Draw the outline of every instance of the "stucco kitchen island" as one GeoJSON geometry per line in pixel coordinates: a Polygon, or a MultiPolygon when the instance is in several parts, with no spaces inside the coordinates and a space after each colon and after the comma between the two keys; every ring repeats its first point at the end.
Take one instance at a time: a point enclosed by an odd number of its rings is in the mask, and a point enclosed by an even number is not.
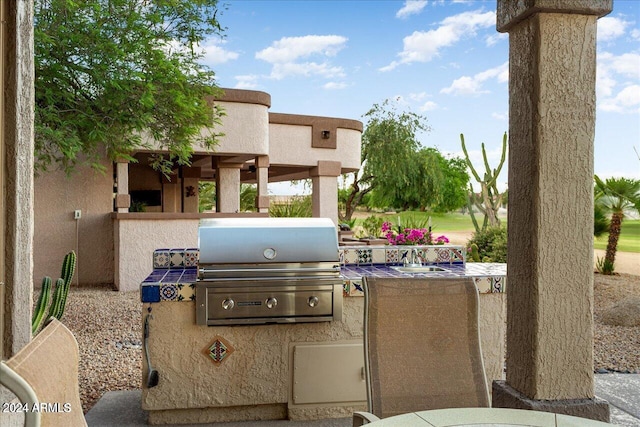
{"type": "MultiPolygon", "coordinates": [[[[154,272],[142,283],[143,319],[150,313],[148,345],[152,368],[158,372],[159,380],[155,387],[147,387],[148,365],[144,361],[142,407],[149,412],[149,424],[192,423],[272,419],[317,419],[350,416],[353,411],[366,409],[366,393],[363,373],[364,361],[362,342],[364,301],[361,290],[362,275],[391,274],[388,265],[399,264],[411,247],[340,247],[340,260],[344,283],[342,320],[329,322],[235,326],[205,326],[196,324],[195,289],[195,267],[197,263],[197,249],[179,249],[168,252],[169,259],[181,261],[166,269],[157,269],[158,251],[154,254],[154,272]]],[[[506,322],[505,298],[506,266],[502,264],[465,264],[463,247],[451,246],[417,247],[424,262],[444,267],[448,274],[473,276],[480,291],[481,337],[488,381],[502,379],[506,322]]]]}

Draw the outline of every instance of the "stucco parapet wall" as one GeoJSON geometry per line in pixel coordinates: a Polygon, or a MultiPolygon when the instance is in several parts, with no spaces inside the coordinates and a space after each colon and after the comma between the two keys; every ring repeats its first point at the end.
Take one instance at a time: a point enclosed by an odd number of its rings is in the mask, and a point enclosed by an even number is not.
{"type": "Polygon", "coordinates": [[[265,92],[259,91],[244,90],[238,89],[221,88],[223,94],[218,97],[213,96],[207,97],[207,101],[213,101],[230,102],[261,105],[271,108],[271,95],[265,92]]]}
{"type": "Polygon", "coordinates": [[[536,13],[554,13],[571,14],[594,15],[601,17],[611,13],[613,6],[613,0],[506,0],[498,0],[497,11],[497,30],[500,32],[507,32],[514,26],[536,13]]]}
{"type": "Polygon", "coordinates": [[[360,121],[348,119],[301,115],[277,113],[269,113],[269,124],[279,124],[303,126],[310,126],[312,129],[312,148],[319,148],[336,149],[337,145],[337,128],[355,130],[361,132],[363,131],[363,125],[360,121]]]}

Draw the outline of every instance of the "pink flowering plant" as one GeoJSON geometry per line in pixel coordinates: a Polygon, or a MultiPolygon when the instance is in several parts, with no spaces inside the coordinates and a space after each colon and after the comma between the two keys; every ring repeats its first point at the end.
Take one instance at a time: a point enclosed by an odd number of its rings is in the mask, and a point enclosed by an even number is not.
{"type": "Polygon", "coordinates": [[[443,245],[450,242],[446,236],[442,235],[434,239],[431,232],[426,228],[404,228],[398,227],[398,231],[393,230],[392,224],[388,222],[384,222],[381,228],[383,236],[385,237],[390,245],[443,245]]]}

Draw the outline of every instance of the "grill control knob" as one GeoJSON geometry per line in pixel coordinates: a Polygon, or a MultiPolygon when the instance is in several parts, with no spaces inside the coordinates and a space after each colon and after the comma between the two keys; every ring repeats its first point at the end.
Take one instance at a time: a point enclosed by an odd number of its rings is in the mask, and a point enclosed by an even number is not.
{"type": "Polygon", "coordinates": [[[278,303],[277,299],[275,297],[271,297],[266,300],[266,304],[267,308],[272,309],[276,307],[278,303]]]}
{"type": "Polygon", "coordinates": [[[307,302],[309,307],[314,307],[318,305],[319,301],[318,297],[314,296],[312,296],[308,298],[307,302]]]}
{"type": "Polygon", "coordinates": [[[222,307],[224,310],[228,310],[232,309],[235,305],[235,303],[233,299],[224,299],[222,303],[222,307]]]}

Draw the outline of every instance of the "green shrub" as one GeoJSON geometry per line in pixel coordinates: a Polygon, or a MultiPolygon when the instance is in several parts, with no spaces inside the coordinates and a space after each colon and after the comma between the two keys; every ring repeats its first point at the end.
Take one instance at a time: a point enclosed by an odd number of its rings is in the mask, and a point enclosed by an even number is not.
{"type": "Polygon", "coordinates": [[[470,252],[474,261],[489,262],[497,262],[502,263],[506,262],[507,254],[507,229],[504,227],[488,227],[484,230],[476,231],[466,245],[472,249],[470,252]],[[477,256],[475,249],[473,245],[477,246],[477,256]]]}
{"type": "Polygon", "coordinates": [[[310,195],[307,196],[297,196],[291,197],[289,203],[284,203],[270,204],[269,209],[269,217],[312,217],[312,200],[310,195]]]}
{"type": "Polygon", "coordinates": [[[366,235],[365,237],[369,237],[376,238],[380,236],[382,224],[383,224],[383,218],[373,215],[371,215],[364,220],[362,226],[364,230],[366,235]]]}
{"type": "Polygon", "coordinates": [[[603,258],[597,257],[596,266],[597,271],[602,274],[609,275],[613,275],[614,271],[614,264],[605,258],[603,258]]]}

